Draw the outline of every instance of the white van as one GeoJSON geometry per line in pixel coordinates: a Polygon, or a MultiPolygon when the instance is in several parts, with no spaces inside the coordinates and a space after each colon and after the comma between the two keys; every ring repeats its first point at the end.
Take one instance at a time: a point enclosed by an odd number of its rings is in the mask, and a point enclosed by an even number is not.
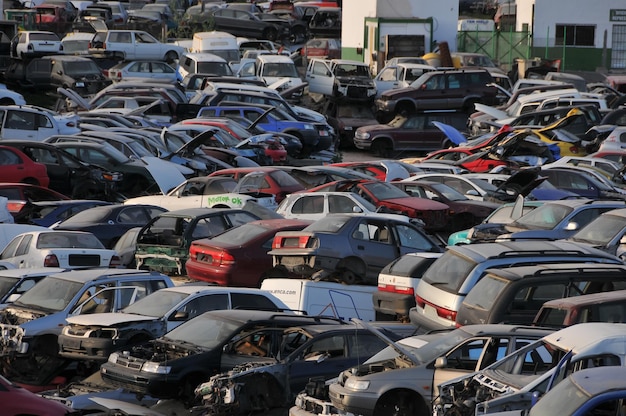
{"type": "Polygon", "coordinates": [[[245,78],[253,78],[262,79],[267,85],[271,85],[281,80],[286,80],[285,84],[283,84],[283,88],[288,88],[295,87],[303,83],[295,64],[292,59],[287,56],[271,54],[262,54],[257,56],[255,60],[249,60],[242,62],[236,75],[245,78]]]}
{"type": "Polygon", "coordinates": [[[324,281],[316,281],[305,279],[281,278],[269,278],[262,282],[261,289],[267,290],[286,304],[291,310],[303,311],[310,315],[321,315],[332,316],[346,320],[356,318],[366,321],[375,321],[375,313],[372,301],[372,294],[377,290],[377,286],[349,285],[324,281]]]}
{"type": "Polygon", "coordinates": [[[198,32],[194,33],[190,52],[201,53],[211,53],[220,56],[228,62],[239,62],[240,58],[239,46],[238,45],[237,38],[229,33],[218,31],[210,31],[208,32],[198,32]]]}

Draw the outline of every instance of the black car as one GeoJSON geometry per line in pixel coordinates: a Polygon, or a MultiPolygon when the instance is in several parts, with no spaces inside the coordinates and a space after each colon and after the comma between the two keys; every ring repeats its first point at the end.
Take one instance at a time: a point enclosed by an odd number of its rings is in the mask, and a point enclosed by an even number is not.
{"type": "Polygon", "coordinates": [[[71,89],[83,96],[95,93],[112,83],[102,73],[101,69],[93,60],[86,57],[67,55],[51,55],[27,60],[13,60],[5,72],[6,84],[27,89],[45,89],[54,90],[58,87],[71,89]]]}
{"type": "Polygon", "coordinates": [[[1,144],[19,149],[34,161],[46,165],[48,175],[50,179],[49,188],[75,199],[100,199],[112,202],[116,201],[116,194],[117,184],[122,178],[122,173],[112,172],[102,167],[81,160],[72,154],[52,144],[28,140],[3,140],[1,144]]]}
{"type": "MultiPolygon", "coordinates": [[[[231,410],[239,414],[244,414],[292,405],[297,394],[304,389],[311,379],[327,380],[337,376],[338,372],[350,368],[363,362],[387,346],[386,342],[368,329],[353,324],[349,325],[321,325],[294,327],[284,331],[282,346],[276,359],[251,363],[239,366],[228,372],[211,378],[208,382],[198,386],[196,393],[203,396],[203,404],[211,414],[223,414],[231,410]],[[228,390],[233,392],[226,400],[228,390]]],[[[380,327],[385,336],[395,341],[402,337],[389,330],[380,327]]]]}
{"type": "Polygon", "coordinates": [[[103,244],[107,248],[112,248],[120,237],[128,230],[135,227],[142,227],[148,223],[151,219],[168,210],[159,206],[145,205],[125,205],[117,204],[91,208],[78,213],[57,225],[55,229],[63,230],[86,231],[93,233],[103,244]]]}
{"type": "Polygon", "coordinates": [[[339,146],[348,148],[354,146],[354,136],[356,131],[359,127],[378,124],[372,106],[366,102],[327,100],[324,107],[323,112],[328,118],[328,123],[335,131],[338,136],[339,146]]]}
{"type": "Polygon", "coordinates": [[[271,20],[263,19],[254,13],[247,11],[228,7],[226,8],[219,8],[211,12],[216,30],[228,32],[235,36],[249,37],[274,41],[289,35],[290,31],[288,25],[282,24],[279,17],[271,20]]]}
{"type": "Polygon", "coordinates": [[[330,324],[341,324],[342,321],[326,317],[300,315],[254,310],[221,310],[207,312],[182,324],[162,337],[131,348],[128,352],[112,353],[107,362],[101,366],[101,374],[103,379],[110,384],[143,394],[149,394],[158,398],[182,398],[188,401],[193,399],[195,387],[213,375],[233,369],[235,366],[253,361],[274,361],[273,357],[277,357],[282,341],[282,330],[277,330],[299,325],[330,324]]]}

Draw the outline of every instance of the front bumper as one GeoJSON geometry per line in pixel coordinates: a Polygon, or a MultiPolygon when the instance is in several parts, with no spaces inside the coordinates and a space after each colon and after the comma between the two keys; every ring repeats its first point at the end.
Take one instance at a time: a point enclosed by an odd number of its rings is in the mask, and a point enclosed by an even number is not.
{"type": "Polygon", "coordinates": [[[375,311],[381,313],[391,315],[408,316],[410,309],[416,306],[416,304],[414,296],[402,294],[380,291],[380,290],[373,293],[373,306],[375,311]]]}
{"type": "Polygon", "coordinates": [[[160,398],[176,398],[181,381],[176,377],[174,377],[170,374],[157,374],[142,372],[135,369],[125,368],[118,365],[107,362],[101,366],[101,375],[104,380],[114,385],[137,393],[148,394],[160,398]]]}
{"type": "Polygon", "coordinates": [[[346,389],[338,383],[334,383],[329,386],[329,395],[333,406],[345,412],[356,414],[363,416],[372,416],[373,414],[374,408],[379,397],[375,394],[369,394],[362,391],[358,392],[346,389]]]}
{"type": "Polygon", "coordinates": [[[102,362],[106,361],[111,352],[120,348],[126,344],[126,342],[119,342],[119,340],[115,340],[103,338],[85,338],[73,336],[69,336],[61,334],[58,338],[59,346],[59,355],[66,358],[77,360],[88,360],[102,362]]]}

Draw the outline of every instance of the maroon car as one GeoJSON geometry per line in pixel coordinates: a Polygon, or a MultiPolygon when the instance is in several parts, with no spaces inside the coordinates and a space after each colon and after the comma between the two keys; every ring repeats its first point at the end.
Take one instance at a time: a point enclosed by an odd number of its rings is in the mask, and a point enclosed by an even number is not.
{"type": "Polygon", "coordinates": [[[307,192],[325,191],[344,192],[354,192],[360,195],[368,201],[386,212],[402,214],[409,216],[408,217],[422,220],[425,224],[424,228],[429,231],[436,230],[440,230],[446,228],[449,221],[449,206],[441,202],[434,201],[429,199],[412,196],[391,184],[387,182],[368,180],[341,180],[322,185],[311,189],[307,192]]]}
{"type": "Polygon", "coordinates": [[[72,409],[56,401],[44,398],[24,388],[12,383],[4,377],[0,376],[0,401],[2,404],[2,410],[0,413],[5,416],[29,415],[50,416],[61,416],[78,415],[72,409]]]}
{"type": "Polygon", "coordinates": [[[186,266],[187,275],[193,279],[205,281],[225,286],[260,287],[262,281],[266,276],[266,272],[273,268],[272,257],[267,254],[271,249],[274,236],[278,231],[300,231],[312,222],[307,221],[288,219],[270,219],[266,220],[253,221],[227,231],[210,239],[202,239],[192,242],[186,266]]]}

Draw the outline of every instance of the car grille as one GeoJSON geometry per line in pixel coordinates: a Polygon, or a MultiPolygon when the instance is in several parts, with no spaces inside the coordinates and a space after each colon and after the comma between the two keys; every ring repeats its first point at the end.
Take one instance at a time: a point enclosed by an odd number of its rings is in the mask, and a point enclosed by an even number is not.
{"type": "Polygon", "coordinates": [[[348,86],[346,95],[349,97],[354,98],[367,98],[368,96],[368,88],[363,86],[348,86]]]}
{"type": "Polygon", "coordinates": [[[100,266],[101,260],[100,255],[84,254],[69,254],[69,266],[85,266],[87,267],[92,266],[100,266]]]}
{"type": "Polygon", "coordinates": [[[144,362],[143,360],[131,360],[126,358],[122,356],[119,356],[116,361],[116,365],[123,367],[132,369],[137,370],[141,370],[141,368],[144,362]]]}

